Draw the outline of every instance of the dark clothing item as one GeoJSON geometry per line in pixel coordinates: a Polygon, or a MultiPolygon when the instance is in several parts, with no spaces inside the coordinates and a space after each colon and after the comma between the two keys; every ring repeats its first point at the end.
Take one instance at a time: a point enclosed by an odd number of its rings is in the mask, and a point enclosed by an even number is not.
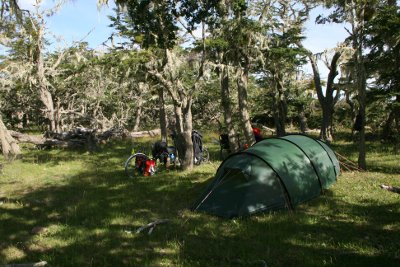
{"type": "Polygon", "coordinates": [[[359,113],[356,117],[354,125],[354,130],[357,131],[361,131],[362,125],[363,120],[361,115],[359,113]]]}
{"type": "Polygon", "coordinates": [[[198,160],[201,158],[203,150],[202,140],[202,136],[198,131],[194,130],[192,132],[192,138],[194,154],[195,159],[199,159],[198,160]]]}
{"type": "Polygon", "coordinates": [[[164,141],[157,141],[154,145],[152,150],[152,154],[153,158],[157,158],[164,153],[168,153],[168,146],[166,142],[164,141]]]}
{"type": "Polygon", "coordinates": [[[220,138],[220,143],[221,149],[229,149],[229,138],[228,134],[221,134],[219,140],[220,138]]]}

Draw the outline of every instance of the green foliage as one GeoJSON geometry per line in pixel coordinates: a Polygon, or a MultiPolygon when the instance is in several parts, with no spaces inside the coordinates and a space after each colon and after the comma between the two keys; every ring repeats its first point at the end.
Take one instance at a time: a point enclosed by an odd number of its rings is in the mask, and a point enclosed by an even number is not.
{"type": "MultiPolygon", "coordinates": [[[[97,154],[59,150],[48,151],[26,150],[22,159],[11,163],[1,162],[0,185],[0,265],[44,261],[53,266],[173,266],[257,266],[265,263],[271,266],[399,266],[398,249],[400,243],[398,218],[400,195],[379,189],[381,183],[400,186],[396,178],[400,173],[398,163],[400,158],[389,151],[390,147],[376,142],[368,142],[370,152],[367,159],[372,172],[346,172],[339,176],[337,183],[320,197],[300,206],[293,212],[282,211],[256,215],[249,218],[226,220],[187,210],[203,191],[214,174],[220,162],[216,160],[219,148],[208,141],[206,145],[212,148],[212,163],[197,167],[191,172],[180,172],[176,170],[162,171],[151,177],[126,178],[123,168],[123,163],[130,153],[130,142],[109,143],[97,154]],[[157,226],[151,234],[135,232],[138,228],[157,219],[170,219],[169,223],[157,226]]],[[[336,151],[355,161],[357,147],[347,140],[349,134],[341,132],[333,145],[336,151]]],[[[205,139],[216,138],[216,134],[209,134],[205,139]]],[[[155,141],[146,139],[138,143],[155,141]]]]}
{"type": "Polygon", "coordinates": [[[119,29],[125,32],[129,28],[129,34],[135,37],[135,41],[141,42],[141,46],[146,48],[154,46],[160,48],[172,48],[178,44],[179,36],[179,28],[178,26],[180,18],[184,18],[186,29],[190,32],[194,31],[201,22],[208,20],[210,24],[212,17],[216,14],[219,1],[206,0],[200,1],[186,0],[177,2],[172,0],[148,0],[144,1],[135,0],[117,1],[123,3],[127,9],[128,18],[125,13],[122,16],[127,26],[122,26],[118,22],[118,17],[114,19],[114,25],[117,25],[119,29]]]}
{"type": "Polygon", "coordinates": [[[368,23],[366,32],[368,33],[366,44],[370,51],[368,54],[368,63],[367,67],[371,75],[376,78],[376,91],[375,95],[378,99],[383,97],[389,100],[394,97],[400,97],[400,80],[398,72],[400,65],[398,58],[400,58],[400,32],[397,30],[400,26],[400,11],[399,7],[382,6],[377,9],[374,18],[368,23]]]}

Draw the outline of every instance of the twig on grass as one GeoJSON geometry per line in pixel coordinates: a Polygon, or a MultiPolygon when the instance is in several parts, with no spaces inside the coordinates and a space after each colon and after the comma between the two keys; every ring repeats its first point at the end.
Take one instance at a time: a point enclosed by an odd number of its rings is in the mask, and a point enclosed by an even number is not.
{"type": "Polygon", "coordinates": [[[15,264],[10,264],[2,266],[3,267],[39,267],[47,265],[47,262],[45,261],[41,261],[36,263],[31,263],[15,264]]]}
{"type": "Polygon", "coordinates": [[[400,187],[396,187],[382,184],[383,185],[380,185],[381,188],[386,190],[392,192],[400,194],[400,187]]]}
{"type": "Polygon", "coordinates": [[[161,219],[150,223],[137,229],[136,233],[139,233],[147,229],[149,229],[148,234],[150,235],[153,231],[156,226],[161,224],[165,224],[169,222],[171,220],[167,219],[161,219]]]}

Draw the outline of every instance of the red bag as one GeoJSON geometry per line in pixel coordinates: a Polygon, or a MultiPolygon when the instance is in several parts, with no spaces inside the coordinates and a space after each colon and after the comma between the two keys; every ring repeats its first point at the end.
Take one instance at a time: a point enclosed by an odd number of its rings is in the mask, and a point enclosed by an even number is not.
{"type": "Polygon", "coordinates": [[[150,176],[154,174],[155,172],[155,160],[151,159],[147,159],[149,160],[146,160],[146,163],[144,171],[144,176],[150,176]]]}

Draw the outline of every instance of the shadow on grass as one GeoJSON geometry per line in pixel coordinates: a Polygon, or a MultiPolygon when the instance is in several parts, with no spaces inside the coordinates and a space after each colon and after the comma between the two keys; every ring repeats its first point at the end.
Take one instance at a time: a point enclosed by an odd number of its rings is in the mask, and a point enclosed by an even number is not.
{"type": "MultiPolygon", "coordinates": [[[[26,149],[22,157],[22,161],[26,163],[41,164],[49,164],[55,166],[62,162],[76,161],[83,160],[89,155],[93,158],[95,158],[98,160],[103,160],[109,158],[121,158],[121,162],[125,160],[130,156],[132,146],[131,141],[127,140],[116,142],[110,142],[104,145],[100,145],[97,151],[90,152],[83,148],[81,149],[78,148],[74,149],[63,149],[59,148],[47,149],[39,150],[35,148],[26,149]]],[[[151,147],[150,141],[142,146],[142,147],[146,146],[151,147]]]]}
{"type": "MultiPolygon", "coordinates": [[[[377,172],[389,174],[400,174],[400,166],[397,161],[400,160],[400,155],[394,153],[394,149],[393,144],[383,143],[374,136],[369,135],[366,144],[366,149],[367,165],[368,171],[373,172],[377,172]]],[[[352,140],[347,140],[350,139],[350,134],[339,134],[340,138],[337,138],[335,142],[330,145],[333,149],[336,152],[350,160],[357,165],[358,155],[358,144],[352,140]]]]}
{"type": "Polygon", "coordinates": [[[237,266],[237,258],[249,266],[261,266],[254,264],[262,260],[273,266],[397,266],[400,262],[398,247],[400,240],[398,236],[399,228],[395,219],[400,213],[397,204],[383,205],[376,203],[370,203],[366,205],[352,205],[337,198],[323,197],[301,207],[294,214],[287,214],[283,212],[261,215],[245,219],[233,221],[221,221],[212,217],[206,218],[200,216],[193,220],[187,228],[188,235],[185,239],[185,246],[183,246],[181,258],[196,266],[237,266]],[[329,206],[327,214],[310,213],[309,209],[322,204],[329,206]],[[362,224],[345,215],[354,214],[361,218],[362,224]],[[395,229],[390,229],[391,225],[395,229]]]}
{"type": "MultiPolygon", "coordinates": [[[[117,157],[122,163],[128,150],[123,146],[104,150],[99,154],[84,158],[87,168],[76,176],[67,177],[68,184],[45,187],[11,199],[3,199],[0,208],[0,264],[9,263],[5,255],[11,246],[21,252],[15,262],[36,262],[40,260],[47,260],[50,266],[261,266],[261,260],[272,266],[398,266],[400,262],[398,250],[400,243],[398,220],[400,214],[398,203],[384,204],[372,201],[353,204],[345,201],[342,196],[336,196],[334,192],[328,191],[321,197],[299,207],[295,213],[279,212],[259,215],[243,219],[225,220],[203,214],[193,213],[187,210],[205,188],[215,169],[205,170],[201,167],[188,174],[172,170],[159,173],[152,177],[126,178],[121,165],[117,167],[110,157],[117,157]],[[137,228],[157,219],[171,219],[170,223],[156,227],[151,235],[135,232],[137,228]],[[39,226],[46,230],[39,234],[31,234],[32,229],[39,226]]],[[[59,162],[71,160],[67,153],[59,162]]]]}
{"type": "Polygon", "coordinates": [[[163,259],[162,250],[169,245],[170,239],[169,235],[160,237],[161,228],[151,236],[144,234],[135,234],[136,229],[156,219],[163,218],[173,219],[166,229],[172,228],[175,236],[180,230],[177,226],[178,218],[188,205],[204,186],[198,179],[205,180],[205,174],[201,172],[194,172],[177,180],[178,172],[165,170],[159,175],[128,180],[122,168],[117,168],[114,164],[107,162],[107,156],[95,156],[92,161],[87,161],[87,171],[68,178],[70,182],[66,185],[46,187],[28,193],[21,197],[1,199],[0,212],[1,216],[0,227],[0,260],[0,264],[4,264],[5,254],[10,246],[20,251],[24,256],[18,256],[18,262],[35,262],[39,260],[46,260],[53,266],[144,266],[163,259]],[[38,235],[31,234],[32,229],[39,227],[46,231],[38,235]],[[199,177],[194,181],[190,180],[195,176],[199,177]]]}

